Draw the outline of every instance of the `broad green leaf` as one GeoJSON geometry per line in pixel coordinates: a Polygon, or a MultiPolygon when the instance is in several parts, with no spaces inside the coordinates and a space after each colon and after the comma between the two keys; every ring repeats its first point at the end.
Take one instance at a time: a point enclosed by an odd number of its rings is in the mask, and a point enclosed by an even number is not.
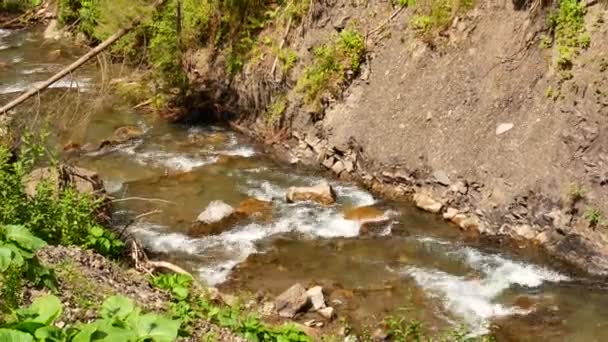
{"type": "Polygon", "coordinates": [[[177,337],[181,321],[173,320],[154,314],[146,314],[139,317],[136,328],[138,339],[143,340],[150,338],[156,342],[173,342],[177,337]]]}
{"type": "Polygon", "coordinates": [[[87,325],[83,325],[81,330],[72,338],[71,342],[90,342],[92,339],[93,334],[98,330],[97,326],[93,324],[89,324],[87,325]]]}
{"type": "Polygon", "coordinates": [[[12,253],[11,249],[4,247],[0,247],[0,272],[2,272],[6,271],[9,267],[11,263],[12,259],[12,253]]]}
{"type": "Polygon", "coordinates": [[[0,341],[5,342],[34,342],[34,340],[33,336],[23,332],[15,330],[4,329],[0,329],[0,341]]]}
{"type": "Polygon", "coordinates": [[[21,248],[31,251],[35,251],[45,246],[47,242],[33,235],[29,230],[22,226],[14,225],[7,225],[2,227],[5,231],[5,236],[7,240],[16,242],[21,248]]]}
{"type": "Polygon", "coordinates": [[[11,243],[12,244],[7,244],[2,247],[4,247],[11,250],[13,252],[12,259],[12,263],[16,266],[20,267],[24,265],[25,261],[25,259],[23,258],[31,259],[34,255],[18,247],[11,243]]]}
{"type": "Polygon", "coordinates": [[[137,341],[137,335],[135,331],[112,326],[110,325],[102,325],[104,326],[99,326],[92,336],[92,341],[101,342],[133,341],[137,341]]]}
{"type": "Polygon", "coordinates": [[[62,311],[62,305],[59,299],[52,295],[48,295],[39,298],[34,301],[30,307],[31,310],[37,314],[37,317],[32,320],[34,322],[41,323],[46,325],[50,325],[52,323],[61,315],[62,311]]]}
{"type": "Polygon", "coordinates": [[[105,300],[102,306],[101,311],[101,317],[110,319],[117,318],[121,320],[126,319],[128,315],[132,313],[134,309],[134,304],[132,300],[126,297],[122,296],[112,296],[105,300]]]}
{"type": "Polygon", "coordinates": [[[187,298],[189,293],[188,289],[184,287],[179,286],[174,288],[173,287],[172,291],[175,297],[178,299],[182,300],[187,298]]]}
{"type": "Polygon", "coordinates": [[[60,342],[64,340],[62,337],[63,333],[61,329],[54,326],[45,326],[36,330],[35,335],[36,339],[41,341],[48,342],[60,342]]]}

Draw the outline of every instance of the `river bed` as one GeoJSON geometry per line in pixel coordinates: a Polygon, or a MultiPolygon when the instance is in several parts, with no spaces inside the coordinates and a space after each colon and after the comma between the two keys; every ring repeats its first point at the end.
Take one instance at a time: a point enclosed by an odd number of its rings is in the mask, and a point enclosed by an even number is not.
{"type": "MultiPolygon", "coordinates": [[[[108,149],[68,158],[77,165],[97,171],[103,179],[109,192],[116,198],[144,198],[156,200],[127,200],[116,204],[115,217],[126,218],[156,211],[130,226],[130,231],[161,257],[181,265],[210,285],[233,291],[267,292],[276,295],[295,283],[323,285],[330,303],[336,307],[339,316],[347,316],[358,326],[373,326],[387,314],[406,315],[424,320],[434,328],[463,324],[476,335],[494,331],[499,341],[608,341],[608,293],[570,284],[575,278],[564,268],[531,251],[485,243],[465,235],[436,216],[421,212],[407,203],[384,201],[358,186],[274,161],[254,142],[222,126],[189,126],[171,125],[151,115],[138,113],[116,98],[111,106],[88,115],[86,121],[78,126],[77,134],[64,127],[49,138],[56,147],[71,142],[96,145],[112,137],[116,129],[126,126],[136,127],[143,135],[108,149]],[[268,221],[238,223],[220,235],[194,237],[187,234],[192,223],[211,201],[220,200],[234,206],[250,198],[272,202],[272,215],[268,221]],[[285,194],[289,186],[310,186],[326,180],[336,189],[338,201],[334,206],[322,206],[311,203],[286,203],[285,194]],[[343,217],[346,209],[369,205],[388,214],[393,220],[385,231],[372,237],[359,235],[360,225],[343,217]]],[[[33,83],[44,79],[73,60],[82,50],[61,43],[44,41],[39,31],[15,32],[0,30],[0,99],[4,102],[33,83]]],[[[53,96],[62,98],[81,97],[84,103],[97,95],[99,78],[95,65],[91,65],[54,85],[53,96]]]]}

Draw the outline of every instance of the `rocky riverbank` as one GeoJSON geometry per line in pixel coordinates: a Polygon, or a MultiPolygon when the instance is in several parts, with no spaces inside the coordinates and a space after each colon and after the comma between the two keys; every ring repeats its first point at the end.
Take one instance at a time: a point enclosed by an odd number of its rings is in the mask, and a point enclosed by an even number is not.
{"type": "MultiPolygon", "coordinates": [[[[292,70],[273,77],[268,75],[273,55],[262,56],[262,62],[245,66],[242,73],[234,77],[225,76],[225,54],[203,49],[192,51],[187,64],[190,78],[203,109],[239,113],[232,121],[235,127],[271,145],[286,161],[314,166],[341,178],[357,180],[377,192],[392,198],[410,198],[421,208],[441,215],[460,229],[486,236],[498,236],[542,247],[552,255],[594,275],[608,275],[608,240],[605,215],[607,211],[605,130],[608,105],[605,95],[606,26],[602,18],[607,14],[603,6],[591,5],[585,9],[584,28],[592,43],[576,57],[566,75],[553,63],[554,49],[542,47],[542,40],[550,31],[543,19],[555,10],[522,8],[510,3],[502,5],[481,2],[468,12],[460,14],[432,40],[424,40],[407,26],[416,13],[408,10],[400,11],[378,1],[359,6],[337,1],[315,4],[302,24],[287,35],[287,46],[297,52],[300,60],[292,70]],[[352,23],[367,37],[367,57],[359,75],[345,74],[350,86],[340,95],[327,95],[322,100],[321,110],[310,109],[294,86],[313,61],[312,50],[352,23]],[[282,94],[288,94],[281,119],[269,125],[267,114],[282,94]]],[[[274,27],[261,31],[260,36],[275,36],[283,31],[274,27]]]]}

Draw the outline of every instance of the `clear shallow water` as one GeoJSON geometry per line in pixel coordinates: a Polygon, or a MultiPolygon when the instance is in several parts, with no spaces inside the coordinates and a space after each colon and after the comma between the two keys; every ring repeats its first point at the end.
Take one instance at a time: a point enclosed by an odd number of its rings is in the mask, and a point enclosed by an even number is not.
{"type": "MultiPolygon", "coordinates": [[[[112,137],[114,130],[125,125],[135,125],[145,133],[142,137],[103,153],[91,153],[70,159],[81,166],[95,170],[102,176],[109,191],[116,197],[139,197],[161,199],[165,202],[132,200],[119,203],[116,208],[117,217],[132,216],[156,210],[161,213],[148,216],[129,228],[162,258],[171,260],[189,269],[204,281],[228,289],[262,290],[277,294],[296,282],[322,284],[341,315],[348,316],[360,325],[376,323],[377,318],[405,307],[410,309],[407,314],[424,319],[436,328],[450,324],[465,324],[478,334],[493,330],[501,341],[608,341],[608,293],[583,287],[570,286],[571,278],[559,265],[550,263],[532,252],[485,244],[465,236],[436,217],[419,212],[407,204],[381,201],[355,185],[328,179],[337,190],[339,203],[330,207],[321,207],[310,203],[288,204],[284,200],[286,190],[291,186],[311,185],[323,180],[322,176],[275,163],[250,141],[221,127],[186,127],[169,125],[150,116],[136,113],[118,104],[92,114],[78,129],[51,136],[59,146],[69,142],[97,144],[112,137]],[[221,235],[195,238],[187,234],[189,226],[209,202],[220,199],[236,207],[242,201],[251,197],[272,202],[273,214],[270,222],[237,224],[221,235]],[[391,213],[395,221],[386,235],[372,238],[359,237],[359,224],[342,218],[346,208],[371,205],[391,213]]],[[[27,85],[44,79],[76,56],[78,51],[57,43],[43,43],[36,32],[12,33],[0,30],[0,61],[6,64],[0,71],[0,98],[4,100],[27,85]],[[50,63],[47,51],[61,50],[60,56],[50,63]]],[[[71,90],[70,96],[95,97],[96,76],[92,67],[59,83],[57,87],[71,89],[75,79],[80,87],[71,90]]]]}

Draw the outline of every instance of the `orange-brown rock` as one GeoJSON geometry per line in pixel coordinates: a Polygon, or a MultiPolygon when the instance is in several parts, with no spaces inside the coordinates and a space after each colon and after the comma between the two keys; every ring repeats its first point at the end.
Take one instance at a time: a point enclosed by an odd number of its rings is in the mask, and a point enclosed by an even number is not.
{"type": "Polygon", "coordinates": [[[271,202],[264,201],[254,198],[250,198],[240,203],[237,209],[236,208],[236,213],[245,216],[250,219],[257,221],[268,222],[272,220],[273,207],[271,202]]]}

